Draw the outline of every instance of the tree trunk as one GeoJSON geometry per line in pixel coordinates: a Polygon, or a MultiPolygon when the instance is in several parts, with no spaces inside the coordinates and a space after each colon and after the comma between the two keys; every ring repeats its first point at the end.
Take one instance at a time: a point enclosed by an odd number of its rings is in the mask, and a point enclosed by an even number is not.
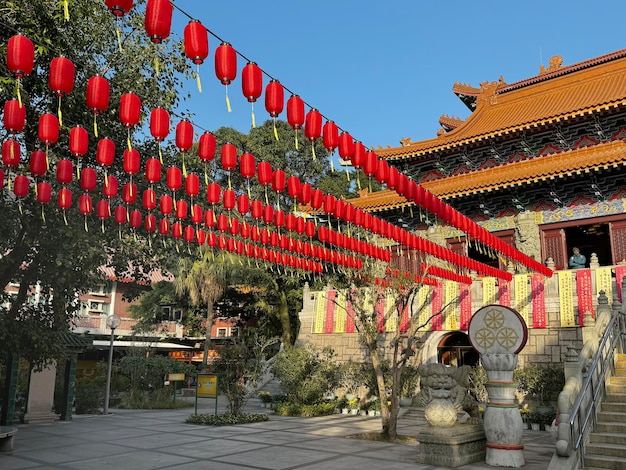
{"type": "Polygon", "coordinates": [[[385,440],[393,440],[397,438],[397,424],[399,407],[396,388],[397,384],[392,384],[391,406],[387,404],[387,394],[382,366],[382,362],[377,353],[376,346],[369,345],[368,350],[370,351],[370,355],[375,373],[379,394],[381,404],[382,436],[385,440]]]}
{"type": "Polygon", "coordinates": [[[207,302],[206,325],[206,330],[205,337],[203,358],[202,363],[202,369],[204,373],[208,372],[208,359],[209,351],[212,346],[211,337],[214,320],[213,301],[207,302]]]}
{"type": "Polygon", "coordinates": [[[281,290],[279,294],[278,316],[281,323],[282,329],[281,340],[284,345],[288,346],[293,345],[294,341],[291,325],[287,300],[285,292],[281,290]]]}

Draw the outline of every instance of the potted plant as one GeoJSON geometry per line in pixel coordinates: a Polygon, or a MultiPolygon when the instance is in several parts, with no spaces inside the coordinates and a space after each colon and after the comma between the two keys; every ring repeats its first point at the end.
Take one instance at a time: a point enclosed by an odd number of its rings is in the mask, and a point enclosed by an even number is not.
{"type": "Polygon", "coordinates": [[[540,430],[541,422],[541,414],[535,411],[533,412],[528,413],[528,420],[530,423],[531,429],[536,431],[540,430]]]}
{"type": "Polygon", "coordinates": [[[527,407],[521,407],[523,408],[519,408],[519,410],[522,420],[524,429],[529,429],[530,427],[530,423],[529,419],[530,411],[527,407]]]}
{"type": "Polygon", "coordinates": [[[368,415],[371,416],[380,416],[381,404],[380,400],[377,398],[375,398],[368,403],[368,415]]]}
{"type": "Polygon", "coordinates": [[[358,397],[355,397],[347,400],[347,406],[349,410],[349,414],[355,415],[359,413],[358,412],[360,406],[358,397]]]}
{"type": "Polygon", "coordinates": [[[271,395],[269,391],[260,391],[258,395],[259,398],[263,406],[263,407],[267,407],[272,401],[272,399],[271,395]]]}

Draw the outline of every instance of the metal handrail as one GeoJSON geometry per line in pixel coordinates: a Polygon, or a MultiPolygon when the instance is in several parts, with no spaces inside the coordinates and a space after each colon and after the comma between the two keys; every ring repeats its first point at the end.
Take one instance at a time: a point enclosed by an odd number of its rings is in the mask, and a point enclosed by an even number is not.
{"type": "Polygon", "coordinates": [[[606,393],[606,382],[610,375],[614,373],[614,356],[616,348],[623,352],[623,344],[621,321],[621,312],[614,312],[604,331],[600,344],[594,355],[591,365],[587,371],[587,376],[581,388],[571,413],[569,421],[571,436],[572,449],[577,452],[580,448],[579,457],[581,466],[584,466],[585,438],[591,430],[595,427],[598,408],[606,393]],[[590,405],[583,416],[581,412],[582,403],[588,401],[590,405]]]}

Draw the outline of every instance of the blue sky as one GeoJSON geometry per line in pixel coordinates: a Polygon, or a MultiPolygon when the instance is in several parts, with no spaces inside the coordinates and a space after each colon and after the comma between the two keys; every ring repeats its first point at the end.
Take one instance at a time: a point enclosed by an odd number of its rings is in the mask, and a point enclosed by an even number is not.
{"type": "MultiPolygon", "coordinates": [[[[565,66],[625,48],[624,25],[626,2],[612,0],[593,2],[579,0],[506,2],[483,1],[465,2],[454,1],[442,2],[410,0],[364,1],[335,0],[262,2],[249,0],[223,1],[195,0],[175,0],[176,6],[204,24],[213,33],[232,44],[238,52],[256,63],[265,71],[367,146],[397,146],[401,138],[411,137],[415,141],[434,137],[439,128],[438,120],[442,113],[466,119],[470,112],[451,91],[456,81],[479,87],[480,82],[497,80],[501,75],[508,84],[537,75],[541,64],[547,65],[551,56],[561,55],[565,66]]],[[[193,99],[182,107],[195,114],[192,121],[206,130],[228,125],[247,133],[251,127],[250,104],[242,97],[240,75],[245,59],[238,57],[238,79],[228,88],[233,112],[227,112],[223,87],[214,75],[213,54],[220,40],[209,36],[210,56],[200,68],[203,91],[199,94],[194,81],[188,84],[193,99]]],[[[188,19],[175,9],[172,36],[181,36],[188,19]]],[[[254,105],[257,124],[268,118],[262,98],[254,105]]]]}

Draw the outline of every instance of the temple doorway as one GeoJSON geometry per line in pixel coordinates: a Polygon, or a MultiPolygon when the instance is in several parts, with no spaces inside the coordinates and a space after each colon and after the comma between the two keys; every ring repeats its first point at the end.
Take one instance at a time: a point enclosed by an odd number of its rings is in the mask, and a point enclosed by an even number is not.
{"type": "Polygon", "coordinates": [[[468,365],[473,367],[479,364],[479,353],[471,346],[467,334],[460,332],[453,332],[444,336],[440,341],[437,348],[437,362],[445,365],[458,366],[468,365]]]}
{"type": "Polygon", "coordinates": [[[595,224],[581,225],[565,228],[565,234],[568,253],[568,258],[572,253],[572,248],[578,247],[587,260],[586,267],[589,267],[590,257],[592,253],[596,253],[598,257],[598,261],[601,266],[614,265],[611,252],[611,243],[609,233],[609,223],[593,223],[595,224]]]}

